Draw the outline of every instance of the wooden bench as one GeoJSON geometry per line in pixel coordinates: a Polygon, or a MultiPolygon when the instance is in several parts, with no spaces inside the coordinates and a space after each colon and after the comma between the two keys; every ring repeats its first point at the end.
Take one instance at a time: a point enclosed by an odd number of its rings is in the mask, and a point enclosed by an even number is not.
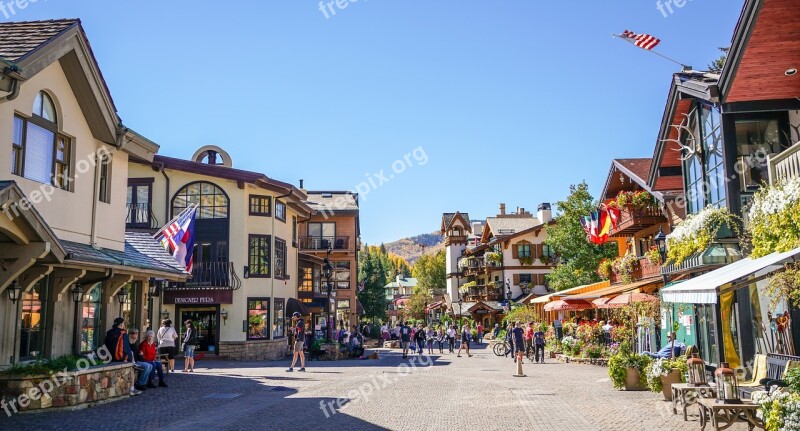
{"type": "Polygon", "coordinates": [[[759,382],[762,386],[752,387],[744,387],[740,388],[740,396],[744,399],[749,399],[754,391],[768,390],[770,386],[781,381],[784,377],[785,372],[792,367],[800,365],[800,357],[774,353],[767,354],[767,368],[766,377],[759,382]]]}

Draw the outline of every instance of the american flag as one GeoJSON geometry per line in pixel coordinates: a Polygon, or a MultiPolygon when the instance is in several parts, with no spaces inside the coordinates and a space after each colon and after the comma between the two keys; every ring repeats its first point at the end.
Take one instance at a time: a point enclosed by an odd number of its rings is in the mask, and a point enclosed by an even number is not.
{"type": "Polygon", "coordinates": [[[648,34],[639,34],[632,32],[626,29],[621,36],[626,39],[633,43],[637,47],[650,51],[656,47],[660,43],[660,39],[648,34]]]}
{"type": "Polygon", "coordinates": [[[184,266],[188,272],[192,271],[193,264],[194,232],[197,204],[187,208],[168,224],[161,229],[154,237],[156,240],[160,241],[161,245],[170,252],[177,262],[184,266]]]}

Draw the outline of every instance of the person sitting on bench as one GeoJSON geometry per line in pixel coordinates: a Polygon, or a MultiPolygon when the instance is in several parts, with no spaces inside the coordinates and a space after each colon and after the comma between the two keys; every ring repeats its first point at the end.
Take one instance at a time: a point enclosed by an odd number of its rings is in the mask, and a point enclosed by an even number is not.
{"type": "MultiPolygon", "coordinates": [[[[643,355],[649,356],[650,358],[657,359],[668,359],[671,357],[670,353],[673,346],[673,341],[675,338],[675,333],[671,331],[668,335],[668,339],[666,345],[660,350],[657,353],[643,352],[643,355]]],[[[674,357],[680,356],[682,350],[685,346],[685,344],[678,341],[674,341],[674,357]]]]}

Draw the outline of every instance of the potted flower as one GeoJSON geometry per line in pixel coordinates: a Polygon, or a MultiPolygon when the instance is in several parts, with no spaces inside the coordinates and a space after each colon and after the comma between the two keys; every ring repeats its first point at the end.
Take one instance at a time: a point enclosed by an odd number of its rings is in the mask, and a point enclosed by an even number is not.
{"type": "Polygon", "coordinates": [[[763,420],[767,431],[775,431],[794,430],[800,428],[800,369],[795,368],[786,372],[784,379],[788,386],[779,390],[774,390],[771,392],[759,391],[752,393],[752,401],[760,407],[758,413],[759,417],[763,420]]]}
{"type": "Polygon", "coordinates": [[[494,252],[490,252],[485,254],[485,259],[487,263],[488,264],[492,266],[500,266],[501,263],[502,265],[502,256],[500,253],[494,252]]]}
{"type": "Polygon", "coordinates": [[[522,256],[524,257],[519,257],[519,262],[520,260],[521,265],[525,266],[529,266],[533,264],[533,258],[530,256],[522,256]]]}
{"type": "Polygon", "coordinates": [[[549,265],[551,261],[551,257],[546,255],[543,255],[539,257],[539,259],[543,265],[549,265]]]}
{"type": "Polygon", "coordinates": [[[612,264],[614,272],[619,275],[624,283],[631,283],[634,278],[634,272],[639,262],[639,260],[634,254],[630,253],[622,257],[615,259],[612,264]]]}
{"type": "Polygon", "coordinates": [[[608,280],[610,277],[613,269],[613,265],[611,260],[607,259],[603,259],[600,263],[597,270],[597,274],[604,280],[608,280]]]}
{"type": "Polygon", "coordinates": [[[564,336],[561,341],[561,345],[565,353],[571,356],[577,353],[576,349],[579,353],[580,349],[580,343],[575,337],[571,336],[564,336]]]}
{"type": "Polygon", "coordinates": [[[647,368],[647,382],[648,386],[652,392],[662,391],[665,401],[672,401],[672,396],[671,385],[684,382],[684,377],[688,369],[685,356],[673,359],[655,359],[647,368]]]}
{"type": "Polygon", "coordinates": [[[661,258],[661,254],[657,246],[651,246],[644,254],[644,256],[652,265],[659,266],[663,263],[661,258]]]}
{"type": "Polygon", "coordinates": [[[647,377],[646,370],[652,360],[648,356],[632,353],[630,347],[626,346],[625,348],[621,348],[619,352],[610,358],[608,364],[609,372],[609,376],[614,387],[617,389],[629,391],[637,391],[646,390],[647,386],[647,377]]]}

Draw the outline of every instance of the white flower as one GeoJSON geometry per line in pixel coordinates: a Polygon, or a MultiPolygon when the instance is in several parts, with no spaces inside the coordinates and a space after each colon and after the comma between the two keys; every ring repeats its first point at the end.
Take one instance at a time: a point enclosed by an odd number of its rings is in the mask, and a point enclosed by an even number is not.
{"type": "Polygon", "coordinates": [[[779,182],[764,188],[754,195],[752,202],[748,211],[748,215],[751,220],[765,218],[769,215],[780,213],[784,209],[800,200],[800,176],[785,182],[779,182]]]}
{"type": "Polygon", "coordinates": [[[727,208],[719,208],[708,206],[696,214],[688,215],[686,219],[679,223],[668,237],[669,241],[678,243],[689,240],[695,237],[697,233],[710,228],[709,224],[711,220],[711,216],[720,213],[728,213],[727,208]]]}

